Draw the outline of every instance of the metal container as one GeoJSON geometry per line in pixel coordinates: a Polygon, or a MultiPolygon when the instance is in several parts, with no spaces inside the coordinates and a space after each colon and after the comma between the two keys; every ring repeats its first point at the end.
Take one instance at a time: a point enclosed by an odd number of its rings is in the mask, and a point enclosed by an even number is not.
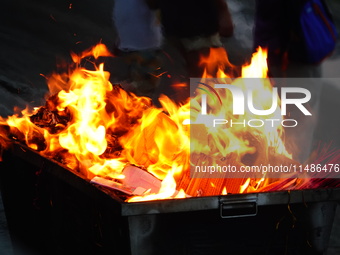
{"type": "Polygon", "coordinates": [[[114,191],[93,184],[78,174],[24,146],[14,143],[12,147],[4,153],[0,168],[1,191],[10,233],[14,248],[15,254],[106,254],[157,255],[244,254],[322,254],[327,247],[337,202],[340,198],[340,188],[328,189],[301,190],[205,197],[132,203],[126,203],[114,191]]]}

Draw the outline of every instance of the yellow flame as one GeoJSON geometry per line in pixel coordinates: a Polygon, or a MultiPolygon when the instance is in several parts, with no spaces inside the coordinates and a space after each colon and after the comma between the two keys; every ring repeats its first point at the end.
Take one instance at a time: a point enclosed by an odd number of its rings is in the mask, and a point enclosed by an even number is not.
{"type": "MultiPolygon", "coordinates": [[[[101,63],[93,72],[80,67],[81,60],[85,57],[111,56],[105,46],[101,44],[80,55],[71,55],[78,67],[67,74],[54,75],[49,80],[50,91],[57,94],[48,101],[45,107],[54,119],[56,114],[61,118],[70,118],[69,122],[56,124],[56,131],[34,125],[28,117],[33,113],[23,112],[23,117],[13,116],[7,119],[6,123],[12,128],[12,132],[18,130],[28,146],[36,150],[40,149],[39,144],[34,137],[45,139],[41,154],[47,156],[60,155],[67,166],[82,172],[89,178],[99,175],[117,179],[123,179],[122,170],[127,163],[133,164],[147,170],[162,181],[160,190],[156,195],[146,191],[144,195],[130,198],[129,202],[186,197],[185,191],[178,187],[178,182],[183,176],[187,178],[190,167],[190,145],[193,153],[197,150],[215,158],[220,158],[232,155],[234,162],[240,163],[244,155],[261,151],[264,161],[268,155],[268,147],[273,148],[280,154],[288,155],[282,141],[282,127],[278,125],[273,128],[245,128],[240,125],[232,128],[218,129],[200,122],[200,93],[189,102],[183,105],[177,105],[165,96],[160,97],[161,109],[153,107],[149,98],[139,97],[125,91],[109,82],[109,74],[101,63]],[[197,125],[207,136],[195,134],[190,138],[190,125],[197,125]],[[116,145],[121,148],[118,155],[108,151],[108,147],[116,145]],[[250,141],[255,137],[259,144],[250,141]],[[194,123],[189,122],[192,113],[194,123]]],[[[231,79],[233,74],[224,73],[226,69],[235,69],[228,61],[226,52],[222,49],[212,49],[209,57],[203,58],[200,64],[207,67],[202,81],[206,82],[205,78],[217,76],[219,82],[232,84],[245,90],[252,89],[254,96],[254,103],[258,109],[268,109],[271,104],[272,85],[267,78],[266,51],[260,49],[254,54],[250,64],[242,68],[242,77],[263,78],[257,82],[248,82],[243,79],[231,79]]],[[[242,117],[232,115],[232,107],[221,107],[219,100],[211,102],[211,116],[215,118],[226,118],[238,121],[255,117],[251,112],[246,112],[242,117]]],[[[229,188],[220,183],[209,183],[213,190],[226,195],[229,188]]],[[[217,92],[223,102],[230,102],[232,96],[226,90],[217,92]]],[[[240,188],[240,193],[247,192],[251,181],[249,177],[240,188]]],[[[281,119],[280,111],[276,111],[269,118],[281,119]]],[[[258,188],[266,182],[259,180],[254,187],[258,188]]],[[[185,85],[181,84],[177,88],[181,88],[185,85]]]]}

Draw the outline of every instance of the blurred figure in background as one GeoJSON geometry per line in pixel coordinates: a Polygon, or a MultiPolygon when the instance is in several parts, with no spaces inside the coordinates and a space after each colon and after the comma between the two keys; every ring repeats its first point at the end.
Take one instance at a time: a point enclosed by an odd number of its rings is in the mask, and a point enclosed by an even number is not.
{"type": "Polygon", "coordinates": [[[298,25],[299,21],[299,14],[301,13],[305,0],[297,0],[293,1],[287,0],[256,0],[255,26],[254,33],[254,46],[255,50],[259,46],[268,49],[268,61],[269,75],[273,77],[321,77],[321,68],[320,63],[313,64],[309,63],[303,59],[303,53],[293,48],[294,46],[292,42],[292,33],[298,25]]]}
{"type": "MultiPolygon", "coordinates": [[[[286,146],[290,152],[293,152],[294,159],[303,163],[309,158],[312,151],[313,139],[314,132],[318,121],[319,108],[319,104],[322,87],[321,81],[313,78],[322,78],[321,67],[322,61],[312,64],[304,53],[304,48],[297,44],[298,37],[302,37],[300,25],[302,15],[305,5],[309,1],[303,0],[296,0],[292,1],[288,0],[256,0],[255,26],[254,33],[254,49],[260,46],[268,49],[268,69],[270,77],[284,79],[277,79],[277,86],[282,86],[303,87],[307,89],[311,92],[311,100],[304,105],[312,114],[312,116],[306,116],[302,114],[300,110],[293,106],[289,108],[286,118],[290,119],[294,119],[298,121],[298,126],[291,128],[286,128],[286,146]],[[305,80],[299,79],[291,79],[294,78],[305,78],[305,80]]],[[[305,95],[298,94],[296,95],[289,95],[289,97],[301,98],[305,95]]]]}
{"type": "Polygon", "coordinates": [[[151,8],[160,10],[161,22],[163,29],[163,33],[166,40],[177,48],[183,55],[187,63],[188,72],[190,77],[201,77],[203,71],[198,68],[199,59],[200,55],[208,55],[210,47],[223,47],[219,36],[230,37],[233,33],[233,26],[227,4],[224,0],[188,0],[184,1],[178,0],[147,0],[151,8]]]}
{"type": "MultiPolygon", "coordinates": [[[[162,24],[164,40],[163,48],[169,56],[169,58],[176,54],[180,56],[175,59],[180,59],[187,73],[185,75],[187,79],[183,79],[183,83],[188,83],[188,78],[193,78],[202,77],[204,66],[200,65],[200,61],[201,57],[208,56],[210,52],[210,48],[221,48],[226,56],[226,54],[219,36],[230,37],[233,33],[233,25],[227,4],[224,0],[146,0],[152,9],[159,10],[162,24]]],[[[178,102],[183,101],[188,98],[190,94],[188,86],[183,86],[176,90],[171,91],[171,86],[163,86],[159,94],[163,93],[171,95],[174,100],[178,102]]]]}
{"type": "Polygon", "coordinates": [[[162,36],[161,27],[155,11],[150,9],[144,0],[115,0],[114,8],[113,12],[114,24],[116,28],[118,36],[116,54],[124,60],[128,70],[126,80],[121,84],[125,89],[134,93],[140,96],[147,96],[151,97],[157,86],[158,80],[154,74],[159,68],[160,65],[157,53],[161,46],[162,36]]]}

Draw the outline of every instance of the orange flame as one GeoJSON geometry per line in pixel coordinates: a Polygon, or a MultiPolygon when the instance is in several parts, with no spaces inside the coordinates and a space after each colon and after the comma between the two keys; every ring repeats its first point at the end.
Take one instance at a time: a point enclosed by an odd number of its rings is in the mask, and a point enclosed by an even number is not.
{"type": "MultiPolygon", "coordinates": [[[[269,162],[270,153],[277,153],[291,159],[291,155],[286,150],[282,139],[283,135],[283,128],[278,120],[273,126],[265,125],[258,127],[252,127],[240,125],[236,125],[226,128],[217,128],[208,124],[207,119],[227,119],[239,123],[251,119],[257,119],[256,115],[246,109],[245,114],[237,116],[233,114],[232,104],[222,105],[221,102],[232,102],[230,91],[223,89],[216,91],[220,98],[208,102],[210,111],[208,116],[202,116],[200,102],[204,89],[196,91],[196,97],[191,100],[192,125],[200,125],[194,130],[201,130],[197,133],[207,134],[203,137],[192,137],[191,142],[192,146],[191,149],[193,155],[203,154],[204,155],[212,155],[211,160],[216,160],[216,162],[209,162],[209,166],[217,162],[219,158],[229,157],[233,154],[231,163],[242,164],[251,164],[255,165],[269,162]],[[244,162],[249,158],[253,160],[249,162],[244,162]],[[247,154],[251,156],[246,158],[247,154]]],[[[252,59],[250,64],[242,67],[242,78],[258,78],[256,79],[231,79],[232,75],[224,73],[225,69],[232,66],[227,60],[227,56],[222,49],[211,51],[211,55],[202,59],[201,64],[206,65],[206,70],[203,76],[202,83],[209,85],[209,81],[205,78],[210,78],[216,75],[218,79],[213,82],[231,84],[240,88],[244,91],[252,91],[253,95],[253,102],[256,109],[269,109],[272,104],[272,99],[273,89],[271,81],[267,77],[268,70],[266,61],[267,51],[259,48],[257,52],[253,54],[252,59]]],[[[249,177],[240,188],[240,193],[256,191],[260,187],[268,184],[264,179],[256,180],[251,180],[249,177]]],[[[279,106],[275,112],[269,115],[263,116],[269,119],[282,120],[279,106]]],[[[279,98],[277,104],[280,105],[279,98]]],[[[212,83],[209,87],[213,87],[212,83]]]]}
{"type": "MultiPolygon", "coordinates": [[[[24,110],[23,117],[15,115],[4,121],[11,128],[11,132],[18,134],[20,140],[25,140],[28,146],[46,156],[58,154],[69,168],[79,170],[90,179],[97,175],[114,179],[124,179],[122,172],[126,164],[133,164],[144,169],[162,181],[159,192],[155,194],[146,191],[142,196],[130,197],[129,202],[174,198],[183,198],[187,196],[185,187],[192,186],[197,187],[191,194],[198,193],[200,187],[183,183],[188,179],[190,148],[199,149],[209,155],[224,157],[228,155],[237,155],[236,160],[241,163],[243,155],[252,154],[261,149],[266,158],[269,146],[281,154],[287,154],[281,139],[282,131],[279,126],[271,130],[265,128],[247,129],[236,127],[218,130],[200,123],[199,114],[199,95],[185,105],[178,106],[165,96],[160,97],[161,109],[152,107],[150,98],[136,96],[109,82],[109,73],[105,71],[101,63],[93,72],[80,67],[80,61],[86,57],[112,56],[105,46],[100,44],[80,55],[73,54],[72,59],[78,65],[68,74],[53,75],[48,81],[51,93],[57,93],[48,100],[45,107],[30,113],[24,110]],[[190,125],[202,125],[202,129],[207,131],[208,137],[190,137],[190,125]],[[32,124],[32,114],[40,115],[48,116],[48,123],[32,124]],[[249,143],[249,136],[261,137],[261,145],[249,143]],[[210,148],[200,148],[203,142],[199,139],[208,139],[210,148]],[[197,114],[195,123],[190,123],[190,111],[197,114]]],[[[202,59],[201,64],[207,67],[203,79],[211,77],[215,72],[221,83],[231,82],[236,86],[246,89],[252,86],[258,108],[266,109],[270,103],[271,83],[266,79],[255,85],[240,79],[231,80],[232,74],[225,74],[225,70],[229,68],[233,73],[235,68],[229,63],[226,52],[222,49],[212,49],[211,56],[202,59]]],[[[266,78],[266,52],[259,49],[248,66],[242,68],[242,77],[251,77],[266,78]]],[[[231,107],[217,107],[218,102],[212,102],[212,109],[218,109],[212,115],[234,118],[231,107]]],[[[217,192],[227,194],[229,187],[220,182],[209,185],[217,192]]],[[[250,191],[250,178],[240,189],[240,193],[250,191]]],[[[223,100],[228,100],[230,96],[226,91],[219,94],[223,100]]],[[[259,180],[252,187],[258,188],[266,182],[259,180]]],[[[252,118],[251,113],[247,112],[243,118],[252,118]]],[[[281,118],[276,111],[273,118],[281,118]]]]}
{"type": "MultiPolygon", "coordinates": [[[[256,128],[240,125],[236,125],[231,128],[218,129],[214,127],[205,126],[208,136],[209,146],[205,149],[200,147],[200,144],[207,144],[207,142],[203,143],[200,140],[192,141],[193,148],[197,148],[199,152],[205,152],[211,155],[222,154],[219,156],[224,157],[231,153],[237,152],[239,156],[238,161],[241,161],[241,157],[246,154],[253,154],[259,149],[249,142],[249,137],[253,136],[257,137],[265,142],[263,150],[267,150],[266,147],[273,147],[278,153],[291,157],[285,149],[282,139],[283,127],[277,122],[274,127],[264,125],[256,128]]],[[[218,76],[218,82],[230,84],[240,87],[244,91],[253,90],[254,103],[257,109],[269,109],[271,105],[272,84],[267,78],[266,52],[260,48],[258,52],[254,54],[250,65],[242,67],[242,78],[263,78],[254,80],[240,79],[231,80],[229,75],[224,74],[223,70],[219,69],[217,72],[218,76]]],[[[247,110],[243,116],[237,116],[233,115],[233,110],[230,104],[222,106],[220,102],[231,102],[231,95],[225,89],[217,91],[222,100],[216,100],[208,103],[211,110],[210,114],[211,118],[230,119],[236,122],[241,122],[248,119],[256,119],[256,115],[247,110]]],[[[193,118],[196,124],[202,124],[200,113],[200,105],[199,101],[201,97],[201,93],[198,89],[197,96],[191,102],[191,107],[193,114],[193,118]]],[[[279,107],[274,113],[266,117],[274,119],[282,120],[279,107]]],[[[203,59],[206,66],[211,60],[214,66],[217,58],[214,51],[211,59],[203,59]]],[[[217,63],[221,62],[220,56],[217,63]]],[[[207,80],[203,79],[206,84],[207,80]]],[[[204,116],[205,120],[208,117],[204,116]]]]}

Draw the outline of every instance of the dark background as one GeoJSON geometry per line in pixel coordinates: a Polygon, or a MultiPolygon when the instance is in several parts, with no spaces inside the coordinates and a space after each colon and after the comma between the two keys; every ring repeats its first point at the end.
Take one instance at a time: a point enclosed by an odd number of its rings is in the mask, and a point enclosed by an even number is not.
{"type": "MultiPolygon", "coordinates": [[[[60,60],[70,61],[70,52],[80,52],[101,41],[107,45],[109,49],[113,49],[116,40],[116,36],[112,18],[114,0],[102,0],[98,1],[82,0],[67,1],[63,0],[2,0],[0,12],[0,115],[4,116],[12,114],[14,105],[24,108],[27,103],[38,106],[44,104],[44,96],[47,90],[44,76],[48,75],[55,70],[60,60]]],[[[254,1],[244,0],[227,0],[229,5],[235,26],[235,35],[231,38],[224,38],[223,41],[228,52],[231,62],[237,65],[244,63],[250,56],[252,48],[252,36],[254,9],[254,1]]],[[[340,105],[339,94],[340,90],[339,83],[329,82],[324,87],[321,97],[321,111],[328,114],[321,114],[317,133],[314,139],[326,142],[332,141],[335,147],[340,148],[340,117],[338,111],[340,105]]],[[[323,63],[323,74],[325,78],[340,77],[340,43],[332,56],[323,63]]],[[[11,254],[11,248],[2,206],[0,206],[0,254],[11,254]]],[[[340,254],[340,227],[334,226],[329,250],[327,254],[340,254]]],[[[340,29],[340,0],[328,1],[338,27],[340,29]]],[[[112,75],[117,76],[124,72],[124,66],[118,59],[112,64],[112,75]]],[[[339,216],[335,222],[340,222],[339,216]]]]}

